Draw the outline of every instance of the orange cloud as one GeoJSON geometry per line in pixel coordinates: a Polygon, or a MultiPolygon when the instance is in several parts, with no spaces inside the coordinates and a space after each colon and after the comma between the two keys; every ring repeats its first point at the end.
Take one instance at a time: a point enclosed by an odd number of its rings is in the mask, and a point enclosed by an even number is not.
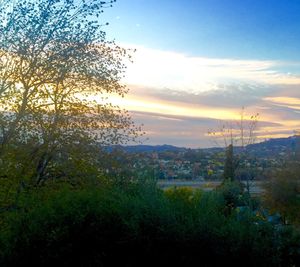
{"type": "MultiPolygon", "coordinates": [[[[109,98],[110,102],[121,107],[125,108],[130,111],[134,111],[152,113],[158,113],[158,114],[175,116],[195,118],[206,118],[222,120],[234,120],[240,118],[240,110],[232,109],[216,108],[216,107],[201,105],[193,105],[185,103],[179,102],[169,101],[165,101],[160,99],[150,98],[143,98],[129,95],[125,98],[114,96],[109,98]]],[[[249,116],[244,119],[250,119],[249,116]]]]}

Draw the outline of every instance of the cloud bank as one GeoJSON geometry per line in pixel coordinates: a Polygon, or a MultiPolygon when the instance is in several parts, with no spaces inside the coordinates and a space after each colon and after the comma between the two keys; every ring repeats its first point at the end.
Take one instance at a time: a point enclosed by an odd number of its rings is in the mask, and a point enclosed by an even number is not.
{"type": "Polygon", "coordinates": [[[178,53],[150,49],[143,47],[136,47],[137,51],[134,56],[134,63],[129,65],[126,77],[124,81],[130,89],[130,93],[124,98],[114,98],[113,102],[131,111],[134,120],[138,123],[143,123],[149,139],[146,143],[153,144],[170,144],[191,147],[206,147],[214,145],[207,135],[208,129],[217,128],[220,121],[239,120],[242,107],[246,109],[246,121],[252,115],[259,113],[259,123],[257,129],[258,140],[275,137],[283,137],[292,135],[296,129],[300,129],[300,75],[300,62],[283,62],[268,60],[257,60],[223,59],[199,57],[193,57],[178,53]]]}

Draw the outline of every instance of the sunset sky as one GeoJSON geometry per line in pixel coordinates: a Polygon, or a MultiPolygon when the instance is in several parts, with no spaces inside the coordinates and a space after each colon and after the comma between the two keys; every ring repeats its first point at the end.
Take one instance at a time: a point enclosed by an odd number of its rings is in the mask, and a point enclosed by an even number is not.
{"type": "Polygon", "coordinates": [[[105,9],[103,19],[110,23],[105,29],[108,39],[115,39],[117,43],[124,47],[137,49],[133,56],[133,63],[129,64],[124,81],[130,89],[129,94],[121,100],[114,97],[113,101],[129,110],[136,124],[143,123],[149,140],[145,140],[144,144],[168,144],[189,147],[205,147],[214,146],[214,142],[207,135],[208,129],[217,129],[222,120],[238,119],[243,105],[248,116],[259,113],[259,122],[257,130],[258,140],[275,137],[284,137],[292,135],[300,127],[300,0],[190,0],[186,1],[172,0],[118,0],[112,8],[105,9]]]}

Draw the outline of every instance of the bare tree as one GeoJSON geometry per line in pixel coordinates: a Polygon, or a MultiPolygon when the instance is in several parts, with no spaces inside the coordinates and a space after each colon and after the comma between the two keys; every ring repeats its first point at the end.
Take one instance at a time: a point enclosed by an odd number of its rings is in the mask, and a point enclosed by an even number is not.
{"type": "Polygon", "coordinates": [[[245,113],[245,109],[243,106],[240,113],[240,119],[238,120],[220,121],[219,126],[215,129],[209,129],[208,134],[212,139],[213,142],[218,146],[223,147],[227,147],[230,145],[241,148],[245,149],[247,145],[252,144],[256,142],[256,137],[255,130],[257,129],[257,125],[259,117],[259,113],[247,117],[245,113]]]}
{"type": "MultiPolygon", "coordinates": [[[[226,147],[226,157],[224,171],[224,179],[229,179],[234,180],[236,171],[240,166],[241,161],[247,159],[247,152],[246,148],[247,146],[256,142],[256,132],[259,115],[258,113],[247,117],[245,113],[245,109],[243,106],[240,113],[240,119],[236,120],[221,122],[220,126],[215,130],[209,130],[208,135],[212,137],[214,143],[222,147],[226,147]],[[239,155],[234,155],[234,147],[239,151],[239,155]]],[[[254,177],[250,177],[250,173],[248,168],[248,174],[246,180],[246,190],[250,195],[250,187],[254,177]]]]}

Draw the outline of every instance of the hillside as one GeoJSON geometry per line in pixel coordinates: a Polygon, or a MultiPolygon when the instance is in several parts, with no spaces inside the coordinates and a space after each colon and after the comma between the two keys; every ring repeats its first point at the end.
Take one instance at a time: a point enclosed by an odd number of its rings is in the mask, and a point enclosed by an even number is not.
{"type": "MultiPolygon", "coordinates": [[[[254,144],[248,145],[246,149],[249,154],[256,157],[274,157],[285,154],[292,153],[296,150],[296,142],[297,138],[295,136],[291,136],[287,138],[278,138],[270,139],[266,141],[254,144]]],[[[196,151],[202,151],[205,153],[211,154],[221,152],[224,148],[216,147],[211,148],[193,149],[173,146],[164,144],[166,145],[154,145],[156,146],[148,145],[142,145],[120,146],[112,146],[107,150],[111,151],[116,149],[120,149],[128,153],[150,153],[157,152],[155,153],[164,152],[173,152],[177,153],[181,152],[185,152],[189,150],[196,151]]],[[[235,149],[236,153],[240,151],[240,147],[236,147],[235,149]]]]}

